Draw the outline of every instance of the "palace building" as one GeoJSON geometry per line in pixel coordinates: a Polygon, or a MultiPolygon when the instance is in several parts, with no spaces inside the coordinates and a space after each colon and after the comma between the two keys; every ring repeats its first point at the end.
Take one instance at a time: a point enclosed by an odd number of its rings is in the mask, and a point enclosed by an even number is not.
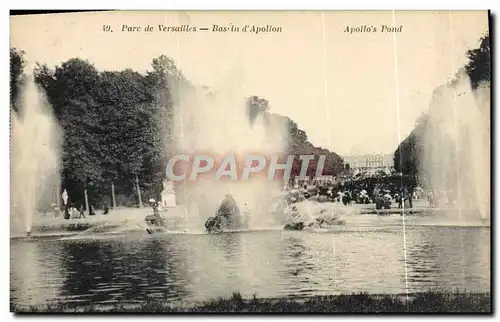
{"type": "Polygon", "coordinates": [[[349,155],[343,157],[344,163],[344,169],[348,165],[353,174],[363,173],[370,174],[374,174],[378,173],[382,171],[389,174],[394,168],[393,154],[360,154],[358,155],[349,155]]]}

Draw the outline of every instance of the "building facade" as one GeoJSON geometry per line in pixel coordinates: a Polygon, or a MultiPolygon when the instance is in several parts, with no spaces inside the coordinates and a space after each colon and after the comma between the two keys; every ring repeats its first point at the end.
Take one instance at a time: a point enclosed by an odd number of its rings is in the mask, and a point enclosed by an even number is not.
{"type": "Polygon", "coordinates": [[[344,163],[344,169],[348,165],[350,170],[354,174],[376,174],[382,171],[389,175],[394,169],[394,162],[392,154],[362,154],[358,155],[349,155],[343,157],[344,163]]]}

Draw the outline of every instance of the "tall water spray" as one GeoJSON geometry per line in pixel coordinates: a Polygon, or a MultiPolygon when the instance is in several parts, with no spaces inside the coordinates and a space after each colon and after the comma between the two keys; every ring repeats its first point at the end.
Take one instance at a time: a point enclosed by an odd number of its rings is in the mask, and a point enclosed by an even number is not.
{"type": "Polygon", "coordinates": [[[490,192],[490,119],[489,115],[490,99],[489,87],[480,87],[476,90],[472,90],[470,80],[465,71],[461,71],[451,83],[437,89],[429,109],[426,125],[424,126],[420,167],[421,178],[429,188],[433,188],[437,196],[446,207],[452,208],[461,222],[479,219],[484,220],[489,218],[490,192]]]}
{"type": "Polygon", "coordinates": [[[27,76],[21,86],[19,112],[11,111],[11,214],[11,227],[14,232],[20,229],[26,232],[31,232],[33,217],[40,208],[49,206],[57,200],[58,196],[54,192],[59,184],[60,144],[60,129],[44,96],[35,83],[33,76],[27,76]]]}
{"type": "MultiPolygon", "coordinates": [[[[198,154],[202,151],[213,156],[237,155],[241,157],[236,162],[243,163],[245,154],[253,153],[271,157],[282,153],[286,150],[287,134],[286,125],[262,114],[258,115],[254,121],[250,121],[247,106],[247,98],[232,79],[225,85],[218,89],[198,88],[181,80],[171,81],[174,106],[173,129],[175,152],[190,155],[198,154]]],[[[186,220],[189,230],[203,230],[205,221],[209,216],[213,216],[225,194],[231,194],[236,200],[241,211],[249,214],[248,226],[252,229],[273,226],[273,219],[269,214],[269,208],[272,202],[270,197],[279,194],[281,183],[277,181],[270,181],[263,177],[251,177],[247,181],[211,180],[201,180],[186,182],[182,186],[181,198],[186,206],[186,220]]]]}

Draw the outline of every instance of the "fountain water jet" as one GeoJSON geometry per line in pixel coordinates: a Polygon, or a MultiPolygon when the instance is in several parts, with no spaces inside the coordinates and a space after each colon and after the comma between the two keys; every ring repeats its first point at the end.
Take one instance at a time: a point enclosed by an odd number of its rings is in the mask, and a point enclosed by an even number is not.
{"type": "Polygon", "coordinates": [[[421,178],[429,188],[445,196],[447,206],[457,213],[461,222],[480,219],[484,221],[490,218],[490,124],[489,117],[490,95],[489,87],[480,87],[476,90],[472,90],[469,78],[463,69],[450,84],[441,87],[436,91],[428,113],[426,122],[423,128],[421,147],[420,170],[421,178]]]}
{"type": "MultiPolygon", "coordinates": [[[[196,88],[182,79],[177,78],[170,81],[174,109],[173,126],[174,147],[168,147],[172,154],[182,154],[193,155],[200,151],[206,151],[212,155],[224,156],[228,154],[243,155],[250,153],[271,156],[283,153],[287,146],[287,126],[265,114],[260,114],[251,122],[249,117],[246,97],[238,86],[238,76],[231,79],[218,90],[210,91],[206,88],[196,88]]],[[[177,185],[185,205],[185,219],[188,229],[192,232],[203,230],[206,219],[214,214],[226,194],[230,193],[236,201],[241,211],[249,214],[247,225],[251,229],[273,226],[272,220],[269,215],[270,196],[279,195],[282,182],[250,177],[248,181],[229,181],[199,180],[177,185]]]]}
{"type": "Polygon", "coordinates": [[[11,111],[11,203],[12,207],[11,214],[11,229],[17,231],[21,229],[29,235],[32,229],[33,217],[40,207],[46,207],[54,202],[54,192],[53,188],[60,184],[59,176],[60,152],[60,129],[44,96],[35,83],[32,75],[25,77],[20,93],[20,103],[18,112],[11,111]]]}

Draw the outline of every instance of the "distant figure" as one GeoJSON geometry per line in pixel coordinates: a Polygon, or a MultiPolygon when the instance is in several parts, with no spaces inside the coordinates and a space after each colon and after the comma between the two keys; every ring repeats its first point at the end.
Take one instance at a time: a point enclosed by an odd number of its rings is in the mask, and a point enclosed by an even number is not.
{"type": "Polygon", "coordinates": [[[346,206],[351,203],[351,197],[349,191],[345,191],[343,194],[342,199],[342,203],[346,206]]]}
{"type": "Polygon", "coordinates": [[[70,219],[71,215],[70,217],[69,206],[67,205],[65,205],[64,210],[64,219],[68,219],[66,220],[70,219]]]}
{"type": "Polygon", "coordinates": [[[391,202],[392,200],[392,196],[391,196],[389,191],[387,190],[386,189],[386,194],[382,197],[384,197],[384,208],[386,209],[390,209],[391,202]]]}
{"type": "Polygon", "coordinates": [[[91,216],[95,215],[94,207],[92,206],[93,205],[89,206],[89,216],[91,216]]]}
{"type": "Polygon", "coordinates": [[[398,207],[400,210],[403,206],[403,198],[399,193],[395,193],[394,198],[394,200],[398,203],[398,207]]]}
{"type": "Polygon", "coordinates": [[[378,193],[375,197],[375,199],[376,209],[379,210],[383,208],[384,208],[384,198],[382,194],[380,193],[378,193]]]}
{"type": "Polygon", "coordinates": [[[158,211],[157,203],[155,199],[150,199],[149,202],[150,203],[153,210],[153,214],[147,215],[145,219],[145,221],[149,224],[147,225],[152,225],[156,226],[165,227],[165,224],[162,217],[160,215],[158,211]]]}
{"type": "Polygon", "coordinates": [[[337,192],[337,202],[342,202],[342,201],[344,194],[342,191],[338,191],[340,192],[337,192]]]}
{"type": "Polygon", "coordinates": [[[83,204],[81,207],[80,205],[79,212],[79,218],[86,218],[85,216],[83,204]]]}
{"type": "Polygon", "coordinates": [[[369,204],[369,199],[368,192],[364,189],[362,189],[360,193],[359,199],[361,204],[369,204]]]}
{"type": "Polygon", "coordinates": [[[433,190],[429,190],[427,197],[428,199],[429,205],[432,209],[433,208],[436,206],[435,194],[433,190]]]}
{"type": "Polygon", "coordinates": [[[104,205],[103,210],[103,215],[108,215],[109,213],[109,209],[107,205],[104,205]]]}
{"type": "Polygon", "coordinates": [[[329,200],[332,200],[333,202],[334,197],[333,188],[331,187],[329,187],[327,193],[329,200]]]}
{"type": "Polygon", "coordinates": [[[412,208],[412,199],[413,195],[412,191],[405,187],[404,190],[404,194],[405,200],[408,200],[409,208],[412,208]]]}
{"type": "Polygon", "coordinates": [[[152,208],[154,212],[154,213],[158,213],[158,205],[155,199],[150,199],[149,201],[152,208]]]}

